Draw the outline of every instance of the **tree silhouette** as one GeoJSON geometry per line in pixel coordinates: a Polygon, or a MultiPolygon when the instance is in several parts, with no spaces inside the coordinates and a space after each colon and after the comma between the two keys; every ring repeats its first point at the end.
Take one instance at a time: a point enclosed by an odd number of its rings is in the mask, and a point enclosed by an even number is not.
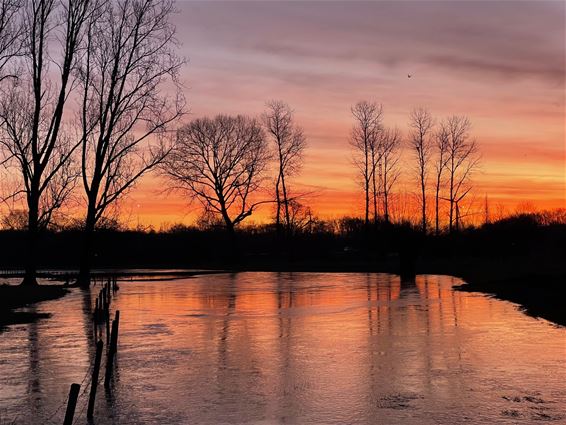
{"type": "Polygon", "coordinates": [[[400,151],[402,140],[401,134],[398,128],[386,129],[381,132],[380,139],[381,159],[380,163],[381,179],[381,185],[383,196],[383,205],[384,219],[386,223],[390,223],[390,204],[392,189],[394,185],[397,181],[400,175],[399,163],[400,157],[400,151]]]}
{"type": "Polygon", "coordinates": [[[303,155],[306,143],[302,128],[298,127],[294,122],[293,112],[289,106],[281,101],[271,101],[267,103],[267,110],[263,115],[263,119],[267,132],[271,137],[275,145],[275,156],[277,163],[277,176],[275,188],[276,202],[276,227],[279,232],[281,225],[281,216],[283,212],[286,233],[290,232],[292,223],[288,182],[288,178],[292,176],[298,172],[302,163],[303,155]]]}
{"type": "Polygon", "coordinates": [[[434,144],[435,152],[434,166],[435,176],[435,233],[437,236],[440,232],[440,193],[443,182],[443,177],[449,157],[448,153],[449,143],[449,131],[445,123],[441,123],[439,129],[435,135],[435,146],[434,144]]]}
{"type": "MultiPolygon", "coordinates": [[[[355,122],[351,132],[350,143],[353,149],[354,163],[360,175],[364,192],[364,197],[365,225],[369,226],[370,197],[373,181],[373,194],[375,200],[377,194],[374,178],[377,164],[381,158],[378,152],[378,146],[381,129],[382,113],[382,106],[374,102],[360,101],[350,109],[355,122]]],[[[374,215],[377,215],[376,208],[374,208],[374,215]]]]}
{"type": "Polygon", "coordinates": [[[139,178],[160,163],[168,152],[166,133],[170,125],[182,115],[185,104],[177,82],[178,74],[183,62],[176,54],[175,30],[169,19],[174,10],[172,1],[153,1],[135,2],[124,0],[109,0],[100,3],[96,13],[91,16],[84,40],[84,51],[79,68],[81,99],[81,111],[78,119],[80,130],[82,183],[87,203],[79,281],[86,285],[89,281],[92,235],[98,223],[115,203],[136,184],[139,178]],[[172,96],[167,96],[165,86],[171,83],[174,89],[172,96]]]}
{"type": "Polygon", "coordinates": [[[26,258],[25,277],[22,284],[36,285],[37,243],[38,232],[47,226],[54,211],[59,208],[72,189],[76,175],[73,165],[69,161],[78,144],[71,141],[68,134],[63,134],[63,117],[65,108],[73,83],[73,75],[81,38],[84,34],[84,26],[92,9],[90,0],[69,0],[61,4],[52,0],[28,0],[24,5],[16,25],[21,25],[22,36],[25,41],[19,58],[23,63],[18,78],[9,79],[0,103],[0,119],[3,135],[0,139],[1,146],[7,158],[5,163],[17,173],[22,187],[12,196],[23,195],[28,208],[28,252],[26,258]],[[47,52],[57,43],[61,44],[60,56],[47,52]]]}
{"type": "Polygon", "coordinates": [[[236,226],[252,214],[258,205],[272,201],[255,201],[251,199],[260,186],[264,172],[268,164],[270,157],[264,131],[260,122],[255,119],[243,116],[233,116],[219,115],[214,118],[203,118],[197,119],[179,129],[175,146],[160,167],[165,176],[173,182],[175,188],[183,190],[199,201],[207,212],[221,217],[228,232],[233,233],[236,226]]]}
{"type": "Polygon", "coordinates": [[[476,142],[470,138],[471,123],[467,117],[459,116],[451,116],[444,121],[442,125],[444,133],[447,135],[447,156],[446,167],[448,175],[449,224],[449,232],[453,231],[454,227],[458,228],[460,219],[459,204],[470,191],[472,186],[469,186],[471,176],[478,166],[480,158],[478,152],[476,142]]]}
{"type": "Polygon", "coordinates": [[[423,108],[417,108],[412,111],[410,115],[410,123],[411,131],[409,137],[409,145],[412,150],[416,160],[417,181],[420,189],[421,225],[422,232],[426,234],[427,228],[427,185],[429,173],[429,165],[432,154],[432,142],[431,135],[433,128],[433,120],[429,111],[423,108]]]}

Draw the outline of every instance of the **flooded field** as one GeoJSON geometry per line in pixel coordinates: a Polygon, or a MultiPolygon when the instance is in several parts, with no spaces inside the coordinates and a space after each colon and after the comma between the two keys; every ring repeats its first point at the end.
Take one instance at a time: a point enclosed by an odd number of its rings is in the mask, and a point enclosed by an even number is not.
{"type": "MultiPolygon", "coordinates": [[[[454,291],[451,287],[460,281],[446,276],[419,276],[415,283],[401,284],[398,277],[385,274],[243,273],[211,275],[169,281],[123,281],[111,307],[121,312],[116,371],[109,391],[100,385],[94,415],[94,424],[283,424],[485,424],[490,423],[529,424],[540,422],[566,423],[566,330],[522,314],[514,305],[477,294],[454,291]]],[[[95,297],[101,287],[94,287],[90,292],[77,289],[64,298],[39,304],[36,310],[54,313],[51,318],[30,324],[10,326],[0,334],[0,424],[62,424],[70,383],[82,384],[74,423],[85,424],[88,388],[95,347],[92,316],[95,297]]]]}

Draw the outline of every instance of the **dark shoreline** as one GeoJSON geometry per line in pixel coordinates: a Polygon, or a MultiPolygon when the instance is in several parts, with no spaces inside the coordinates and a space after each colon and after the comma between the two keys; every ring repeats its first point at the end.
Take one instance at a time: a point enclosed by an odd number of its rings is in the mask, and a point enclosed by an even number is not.
{"type": "MultiPolygon", "coordinates": [[[[417,274],[433,274],[448,275],[461,278],[465,283],[454,290],[481,293],[518,304],[521,310],[533,317],[542,318],[561,326],[566,326],[566,310],[563,306],[566,298],[566,273],[561,265],[556,264],[552,267],[517,258],[495,261],[476,258],[458,258],[460,259],[419,261],[416,267],[417,274]]],[[[363,261],[331,264],[320,262],[280,262],[276,263],[262,262],[235,268],[224,267],[183,270],[182,269],[170,270],[145,268],[141,270],[126,269],[118,270],[100,270],[95,276],[101,279],[113,275],[123,278],[143,277],[147,280],[174,279],[206,274],[252,271],[278,272],[375,273],[386,273],[399,274],[398,258],[382,261],[363,261]]],[[[62,284],[45,284],[35,288],[26,288],[10,285],[0,285],[0,330],[8,324],[28,323],[41,318],[49,317],[49,313],[14,312],[15,309],[43,301],[57,299],[68,293],[68,287],[62,284]]],[[[44,277],[49,277],[64,281],[72,278],[73,274],[46,273],[44,277]]]]}
{"type": "Polygon", "coordinates": [[[563,303],[566,298],[566,289],[563,284],[566,280],[566,274],[554,275],[533,274],[521,277],[514,277],[493,281],[469,281],[454,289],[469,292],[477,292],[490,295],[497,299],[513,302],[520,306],[520,310],[532,317],[545,319],[559,326],[566,327],[566,310],[563,303]]]}
{"type": "Polygon", "coordinates": [[[19,312],[13,311],[19,308],[29,306],[44,301],[57,299],[62,297],[68,293],[68,289],[63,284],[54,284],[40,285],[36,287],[26,287],[4,284],[0,286],[0,332],[5,326],[15,324],[30,323],[39,319],[51,317],[49,313],[27,312],[19,312]]]}

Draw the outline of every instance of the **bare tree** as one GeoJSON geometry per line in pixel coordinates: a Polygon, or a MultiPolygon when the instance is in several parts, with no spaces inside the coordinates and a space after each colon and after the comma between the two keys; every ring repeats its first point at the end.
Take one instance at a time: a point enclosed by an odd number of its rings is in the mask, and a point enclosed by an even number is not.
{"type": "MultiPolygon", "coordinates": [[[[379,161],[378,148],[378,138],[381,130],[382,112],[382,105],[373,102],[361,101],[350,109],[355,121],[351,134],[350,143],[353,149],[354,159],[354,163],[358,169],[362,182],[365,199],[365,226],[369,225],[370,201],[370,197],[372,193],[372,182],[374,199],[376,199],[375,183],[374,178],[376,165],[379,161]]],[[[377,206],[375,201],[374,216],[377,216],[377,206]]]]}
{"type": "Polygon", "coordinates": [[[373,206],[373,219],[374,225],[377,225],[379,214],[379,199],[383,194],[381,190],[382,165],[381,163],[383,156],[383,140],[381,132],[382,130],[381,126],[380,126],[375,137],[372,138],[369,145],[370,153],[371,175],[371,195],[373,206]]]}
{"type": "Polygon", "coordinates": [[[397,127],[392,129],[386,129],[381,132],[381,139],[380,143],[382,155],[380,163],[381,175],[381,185],[383,196],[383,205],[384,219],[387,224],[390,220],[390,216],[389,212],[392,190],[400,175],[399,163],[400,157],[400,151],[402,140],[402,136],[397,127]]]}
{"type": "Polygon", "coordinates": [[[0,103],[0,121],[3,125],[3,136],[0,141],[5,156],[6,164],[16,170],[21,182],[20,194],[25,198],[28,212],[28,248],[26,269],[23,284],[36,284],[37,244],[38,231],[48,224],[54,210],[61,206],[64,199],[70,192],[74,175],[68,162],[78,144],[71,144],[69,138],[62,136],[62,126],[64,111],[73,83],[72,76],[85,23],[92,10],[90,0],[69,0],[60,3],[54,0],[30,0],[25,2],[21,19],[23,43],[20,60],[25,64],[21,67],[22,74],[17,78],[10,79],[0,103]],[[52,47],[60,43],[60,55],[52,54],[52,47]]]}
{"type": "Polygon", "coordinates": [[[449,135],[449,130],[445,122],[441,122],[439,130],[435,133],[435,167],[435,226],[435,234],[439,235],[440,229],[440,200],[441,188],[443,184],[443,178],[449,157],[448,153],[450,136],[449,135]]]}
{"type": "Polygon", "coordinates": [[[277,176],[275,189],[276,201],[276,227],[279,232],[281,225],[281,216],[283,213],[286,232],[290,233],[292,222],[291,217],[288,178],[296,174],[301,167],[306,141],[302,128],[298,126],[294,123],[294,119],[293,112],[287,104],[281,101],[271,101],[267,103],[267,110],[263,115],[263,120],[267,131],[275,145],[275,155],[277,163],[277,176]]]}
{"type": "Polygon", "coordinates": [[[258,205],[272,201],[255,201],[251,199],[260,187],[262,176],[270,159],[267,143],[261,123],[255,119],[242,116],[231,116],[219,115],[214,118],[203,118],[197,119],[179,129],[176,144],[161,166],[164,175],[172,181],[176,188],[184,190],[200,202],[206,211],[221,217],[228,232],[233,233],[236,226],[252,214],[258,205]]]}
{"type": "Polygon", "coordinates": [[[459,204],[471,190],[470,179],[479,164],[479,158],[476,142],[470,138],[471,123],[467,117],[459,116],[452,116],[447,118],[443,127],[447,130],[448,142],[446,167],[448,175],[448,186],[449,216],[449,232],[452,232],[455,224],[458,225],[455,220],[455,214],[460,212],[455,210],[459,208],[459,204]]]}
{"type": "Polygon", "coordinates": [[[79,71],[81,109],[78,119],[80,131],[82,182],[85,193],[87,208],[79,279],[82,284],[88,285],[90,272],[92,235],[98,223],[112,206],[135,185],[139,178],[162,161],[168,150],[165,145],[165,135],[170,125],[182,115],[185,105],[178,82],[178,74],[183,62],[176,53],[175,29],[169,21],[174,8],[172,1],[110,0],[100,3],[96,13],[89,19],[79,71]],[[171,95],[166,95],[168,84],[171,95]]]}
{"type": "Polygon", "coordinates": [[[23,38],[23,26],[21,21],[22,17],[21,14],[22,12],[23,0],[0,0],[0,83],[9,78],[16,78],[15,66],[13,63],[13,59],[21,54],[23,38]],[[6,72],[8,67],[12,67],[10,74],[6,72]]]}
{"type": "Polygon", "coordinates": [[[423,233],[427,232],[427,207],[426,203],[427,197],[427,186],[429,174],[429,167],[432,154],[432,140],[433,120],[429,111],[423,108],[417,108],[412,111],[410,115],[410,126],[412,129],[409,138],[409,145],[412,150],[416,160],[416,167],[418,184],[420,187],[421,227],[423,233]]]}

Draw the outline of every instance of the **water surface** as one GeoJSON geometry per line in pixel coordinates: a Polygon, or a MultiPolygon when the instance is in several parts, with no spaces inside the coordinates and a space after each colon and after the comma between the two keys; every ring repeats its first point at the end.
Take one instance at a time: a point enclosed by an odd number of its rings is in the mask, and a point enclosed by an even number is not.
{"type": "MultiPolygon", "coordinates": [[[[385,274],[243,273],[212,275],[158,282],[123,281],[111,307],[121,311],[119,346],[114,377],[110,392],[99,386],[94,423],[227,424],[263,424],[280,423],[303,424],[468,424],[502,423],[529,424],[544,421],[566,424],[566,330],[527,316],[510,303],[451,289],[459,280],[444,276],[419,276],[414,283],[401,284],[398,277],[385,274]]],[[[97,286],[89,292],[76,289],[65,298],[37,305],[36,311],[53,312],[53,317],[30,324],[11,326],[0,335],[0,424],[15,422],[29,424],[62,423],[70,383],[77,382],[88,388],[95,341],[91,317],[97,286]]],[[[87,394],[81,391],[75,423],[86,423],[87,394]]]]}

